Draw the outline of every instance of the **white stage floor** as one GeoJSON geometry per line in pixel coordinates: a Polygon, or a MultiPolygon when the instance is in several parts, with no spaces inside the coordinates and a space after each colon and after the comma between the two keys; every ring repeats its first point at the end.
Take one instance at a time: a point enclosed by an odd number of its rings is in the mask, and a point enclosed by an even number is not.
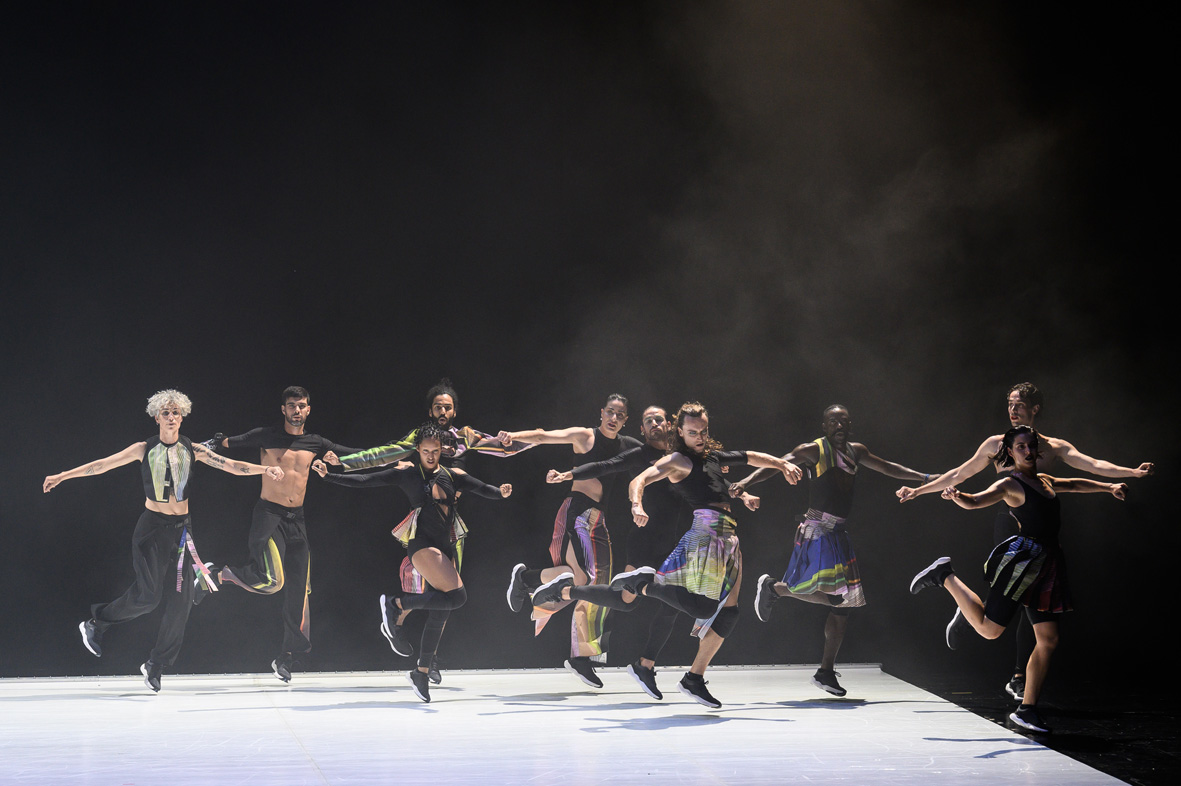
{"type": "Polygon", "coordinates": [[[808,683],[814,667],[720,668],[709,671],[710,689],[725,706],[713,711],[692,702],[675,688],[682,672],[670,668],[659,673],[664,702],[649,700],[623,669],[601,669],[606,688],[595,692],[562,670],[446,672],[429,705],[414,697],[403,673],[298,673],[289,687],[269,675],[165,676],[163,692],[153,695],[139,677],[0,680],[0,784],[112,784],[116,786],[359,784],[740,784],[1120,784],[1114,779],[884,673],[875,666],[840,666],[846,699],[831,698],[808,683]]]}

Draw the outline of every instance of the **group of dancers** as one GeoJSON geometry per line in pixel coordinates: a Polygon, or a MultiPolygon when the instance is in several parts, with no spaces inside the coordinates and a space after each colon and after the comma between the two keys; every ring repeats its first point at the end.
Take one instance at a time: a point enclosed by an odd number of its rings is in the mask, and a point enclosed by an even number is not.
{"type": "Polygon", "coordinates": [[[352,487],[397,485],[409,500],[413,510],[392,532],[406,550],[397,588],[379,598],[382,633],[399,656],[416,653],[403,625],[414,609],[428,612],[408,681],[421,701],[430,702],[430,684],[441,682],[436,653],[448,616],[468,599],[461,573],[466,526],[457,507],[463,492],[498,500],[511,496],[511,484],[488,485],[466,472],[466,459],[472,452],[504,457],[544,443],[571,446],[574,468],[547,472],[546,482],[572,484],[556,515],[546,567],[513,566],[506,595],[513,613],[529,605],[536,636],[556,612],[573,604],[568,669],[590,687],[603,687],[594,667],[607,661],[607,613],[655,606],[646,643],[627,670],[646,694],[660,701],[656,665],[679,611],[693,617],[698,650],[677,688],[708,708],[722,706],[706,687],[705,671],[738,621],[743,568],[733,504],[757,510],[760,500],[747,489],[777,475],[793,485],[808,477],[809,499],[784,577],[759,576],[754,599],[756,618],[767,623],[778,598],[788,597],[828,607],[822,660],[811,682],[831,695],[844,696],[835,665],[851,610],[866,605],[857,560],[846,528],[857,471],[863,467],[912,484],[896,492],[902,502],[933,491],[967,509],[1006,503],[996,525],[998,545],[986,563],[987,597],[982,601],[941,557],[913,578],[911,592],[942,585],[958,604],[945,638],[953,650],[968,628],[995,639],[1023,606],[1034,636],[1018,635],[1018,663],[1006,689],[1021,704],[1009,717],[1025,730],[1049,732],[1035,707],[1058,636],[1057,616],[1071,608],[1059,537],[1058,492],[1108,492],[1123,500],[1126,484],[1051,477],[1043,472],[1057,462],[1107,478],[1139,477],[1153,472],[1150,462],[1132,468],[1090,458],[1065,441],[1038,435],[1033,422],[1042,405],[1041,392],[1027,382],[1008,391],[1009,431],[986,439],[970,460],[950,471],[934,476],[880,458],[852,439],[852,417],[845,406],[833,404],[822,413],[821,436],[782,455],[725,449],[710,434],[709,413],[699,402],[684,403],[675,413],[650,405],[642,413],[642,442],[620,434],[630,415],[627,397],[613,393],[606,401],[597,427],[487,433],[456,425],[459,397],[449,380],[442,380],[427,393],[428,420],[399,440],[366,450],[344,447],[305,430],[312,407],[307,389],[292,386],[282,391],[282,424],[195,443],[178,433],[193,404],[181,391],[163,390],[148,399],[147,412],[158,424],[158,434],[112,455],[44,479],[46,493],[66,479],[98,474],[140,460],[146,505],[132,537],[135,583],[114,602],[95,604],[79,627],[85,648],[101,657],[104,631],[165,604],[157,640],[141,670],[150,689],[160,691],[162,673],[178,656],[190,607],[229,584],[260,595],[287,591],[282,608],[284,639],[271,667],[276,677],[288,683],[299,657],[311,650],[308,598],[311,565],[303,504],[311,471],[328,483],[352,487]],[[216,568],[198,556],[188,505],[196,461],[235,474],[264,476],[248,535],[249,562],[216,568]],[[605,515],[614,474],[626,474],[634,526],[627,526],[626,568],[613,576],[611,541],[605,515]],[[956,486],[992,463],[1002,477],[980,494],[961,493],[956,486]],[[220,450],[257,449],[260,463],[231,460],[220,450]],[[727,468],[743,464],[755,471],[732,483],[727,468]]]}

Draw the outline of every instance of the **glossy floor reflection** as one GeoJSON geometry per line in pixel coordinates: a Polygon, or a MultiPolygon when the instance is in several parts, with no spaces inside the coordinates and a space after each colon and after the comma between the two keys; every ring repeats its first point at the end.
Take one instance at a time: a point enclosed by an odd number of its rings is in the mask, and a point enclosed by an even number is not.
{"type": "Polygon", "coordinates": [[[602,784],[781,784],[1036,783],[1119,784],[1117,780],[878,670],[876,666],[841,666],[847,698],[832,698],[809,684],[812,668],[725,668],[711,670],[709,688],[725,706],[713,711],[692,702],[675,689],[681,672],[669,668],[658,675],[665,701],[649,700],[624,670],[603,669],[604,690],[587,689],[566,671],[448,671],[427,705],[414,696],[403,673],[298,673],[289,687],[269,675],[165,676],[163,691],[154,696],[137,677],[0,680],[0,782],[7,784],[236,784],[293,786],[297,784],[602,784]]]}

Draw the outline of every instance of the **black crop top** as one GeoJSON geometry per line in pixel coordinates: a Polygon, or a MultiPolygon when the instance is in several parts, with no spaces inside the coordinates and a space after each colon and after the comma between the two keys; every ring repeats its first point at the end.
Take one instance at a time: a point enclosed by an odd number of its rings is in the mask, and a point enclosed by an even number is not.
{"type": "MultiPolygon", "coordinates": [[[[594,439],[591,449],[583,454],[576,454],[576,458],[583,460],[584,464],[602,462],[615,457],[624,452],[642,446],[638,439],[627,436],[619,436],[613,439],[605,436],[597,427],[594,431],[594,439]]],[[[602,483],[602,495],[598,503],[600,508],[605,508],[609,501],[612,484],[602,483]]],[[[588,477],[579,479],[590,479],[588,477]]]]}
{"type": "Polygon", "coordinates": [[[492,499],[502,499],[500,488],[483,482],[466,473],[454,472],[441,468],[428,475],[417,461],[413,466],[405,468],[390,467],[372,472],[331,474],[324,476],[323,480],[336,485],[357,487],[366,485],[379,486],[397,485],[406,495],[412,507],[422,509],[423,523],[438,524],[450,524],[454,519],[457,492],[471,492],[479,496],[492,499]],[[434,499],[433,490],[437,486],[443,492],[443,499],[434,499]]]}
{"type": "Polygon", "coordinates": [[[280,427],[260,427],[239,435],[228,438],[226,443],[227,449],[248,448],[256,448],[260,450],[271,450],[282,449],[294,451],[310,451],[318,457],[329,451],[342,455],[359,452],[357,449],[341,446],[315,434],[290,434],[280,427]]]}
{"type": "Polygon", "coordinates": [[[730,500],[727,481],[723,478],[721,467],[747,463],[747,451],[718,451],[714,450],[704,457],[682,453],[691,461],[693,466],[688,476],[679,482],[672,483],[671,487],[693,509],[713,508],[718,509],[729,506],[730,500]]]}
{"type": "Polygon", "coordinates": [[[189,484],[195,459],[191,441],[183,436],[178,436],[178,441],[171,444],[162,443],[158,435],[147,440],[145,452],[141,464],[141,474],[146,498],[161,503],[168,503],[173,495],[178,502],[188,500],[189,484]]]}

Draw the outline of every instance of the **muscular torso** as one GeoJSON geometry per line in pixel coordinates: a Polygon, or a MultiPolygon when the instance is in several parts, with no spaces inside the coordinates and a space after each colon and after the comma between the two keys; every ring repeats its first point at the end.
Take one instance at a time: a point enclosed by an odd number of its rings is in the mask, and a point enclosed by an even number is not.
{"type": "Polygon", "coordinates": [[[311,463],[316,459],[316,452],[306,450],[278,449],[260,449],[260,463],[265,466],[277,465],[284,471],[284,478],[280,481],[263,483],[260,495],[262,499],[288,507],[298,507],[303,505],[307,487],[311,463]]]}

